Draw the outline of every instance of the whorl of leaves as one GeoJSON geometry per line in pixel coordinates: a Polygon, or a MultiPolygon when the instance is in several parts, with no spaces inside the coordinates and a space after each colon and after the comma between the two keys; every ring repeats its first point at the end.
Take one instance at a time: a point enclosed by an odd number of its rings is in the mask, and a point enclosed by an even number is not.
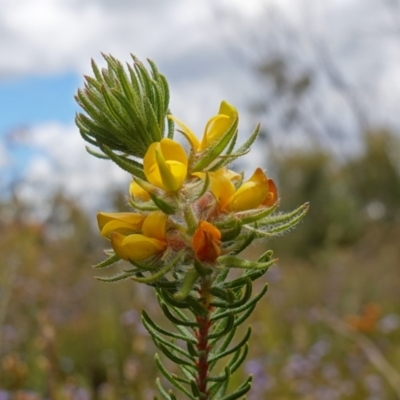
{"type": "Polygon", "coordinates": [[[152,61],[148,60],[150,71],[132,54],[133,65],[127,64],[126,70],[121,62],[109,55],[103,55],[108,67],[100,69],[92,59],[92,66],[94,77],[85,76],[84,89],[79,89],[75,99],[85,112],[76,114],[76,123],[82,136],[89,144],[98,148],[100,152],[87,147],[89,153],[100,158],[110,159],[129,172],[136,176],[143,176],[141,163],[137,162],[133,158],[143,158],[150,144],[161,140],[164,136],[166,127],[171,130],[166,117],[168,113],[169,103],[169,90],[167,81],[152,61]]]}

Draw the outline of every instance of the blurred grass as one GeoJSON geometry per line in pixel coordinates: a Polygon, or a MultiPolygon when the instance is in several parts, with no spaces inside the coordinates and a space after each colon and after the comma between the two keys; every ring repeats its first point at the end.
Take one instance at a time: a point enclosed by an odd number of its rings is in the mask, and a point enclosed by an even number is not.
{"type": "MultiPolygon", "coordinates": [[[[368,338],[395,371],[400,371],[400,208],[399,145],[395,138],[386,131],[365,134],[365,153],[347,162],[338,162],[322,151],[290,155],[275,159],[283,209],[290,209],[306,201],[311,201],[310,213],[295,231],[268,244],[281,261],[268,272],[269,291],[250,319],[254,329],[248,361],[237,375],[237,382],[247,373],[254,374],[254,384],[248,400],[264,399],[395,399],[399,397],[383,372],[372,363],[357,338],[368,338]],[[320,315],[332,315],[356,336],[348,338],[320,315]]],[[[155,378],[158,374],[153,359],[154,347],[140,322],[140,310],[145,307],[153,316],[159,314],[152,291],[141,285],[126,282],[115,285],[102,283],[93,279],[97,272],[89,267],[102,257],[102,249],[106,244],[92,228],[92,224],[78,205],[60,194],[51,200],[52,211],[48,219],[41,224],[29,222],[29,208],[15,199],[0,205],[0,324],[0,399],[33,399],[152,399],[155,378]]],[[[264,250],[263,245],[252,248],[250,256],[264,250]]],[[[121,194],[116,195],[116,204],[121,204],[121,194]]]]}

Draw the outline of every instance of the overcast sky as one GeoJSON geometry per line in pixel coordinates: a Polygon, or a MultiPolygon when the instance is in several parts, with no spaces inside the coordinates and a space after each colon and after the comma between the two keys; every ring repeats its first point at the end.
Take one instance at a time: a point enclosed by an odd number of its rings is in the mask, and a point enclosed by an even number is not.
{"type": "MultiPolygon", "coordinates": [[[[369,126],[387,126],[398,130],[398,110],[400,102],[400,0],[245,0],[7,0],[0,0],[0,166],[4,181],[18,177],[27,182],[19,187],[20,195],[41,202],[41,196],[60,186],[87,204],[99,204],[105,190],[129,182],[129,177],[109,162],[97,160],[85,153],[83,141],[73,123],[76,107],[72,97],[82,82],[82,74],[90,74],[90,58],[102,63],[100,52],[109,53],[123,61],[128,61],[130,52],[144,60],[148,57],[155,61],[170,83],[172,112],[201,134],[205,123],[217,110],[221,100],[226,99],[238,108],[241,116],[240,130],[243,139],[260,118],[268,131],[273,131],[279,148],[305,144],[312,133],[328,138],[332,132],[356,149],[360,118],[369,126]],[[312,115],[312,126],[291,126],[285,130],[282,126],[282,118],[289,100],[284,96],[276,100],[273,82],[256,75],[256,64],[278,57],[285,59],[287,74],[295,79],[307,73],[313,76],[313,88],[298,100],[299,114],[312,115]],[[250,104],[262,104],[269,111],[256,118],[249,112],[250,104]]],[[[250,159],[254,162],[263,162],[263,153],[255,151],[250,159]]]]}

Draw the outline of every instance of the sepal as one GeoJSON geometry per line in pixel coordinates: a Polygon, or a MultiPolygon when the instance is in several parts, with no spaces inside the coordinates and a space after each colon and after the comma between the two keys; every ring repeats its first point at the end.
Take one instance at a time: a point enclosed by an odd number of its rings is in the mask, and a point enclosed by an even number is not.
{"type": "MultiPolygon", "coordinates": [[[[151,199],[156,206],[167,215],[171,215],[175,213],[177,209],[176,205],[170,203],[160,196],[157,195],[157,193],[160,193],[160,189],[143,179],[137,177],[133,177],[133,180],[143,189],[148,192],[151,199]]],[[[142,206],[138,203],[139,209],[142,206]]],[[[137,204],[137,202],[134,203],[137,204]]]]}
{"type": "Polygon", "coordinates": [[[172,215],[175,214],[176,210],[176,206],[166,201],[162,198],[153,193],[149,193],[150,196],[152,200],[160,210],[164,213],[168,215],[172,215]]]}

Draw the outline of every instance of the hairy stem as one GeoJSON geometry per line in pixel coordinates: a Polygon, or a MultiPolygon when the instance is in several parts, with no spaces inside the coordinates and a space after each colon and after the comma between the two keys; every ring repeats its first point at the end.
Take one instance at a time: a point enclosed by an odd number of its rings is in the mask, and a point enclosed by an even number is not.
{"type": "Polygon", "coordinates": [[[199,356],[197,361],[198,373],[196,380],[201,399],[208,400],[209,398],[209,393],[207,387],[207,380],[209,373],[209,366],[208,359],[210,348],[208,342],[208,337],[211,325],[210,316],[213,307],[210,305],[212,297],[210,293],[211,282],[209,278],[205,276],[202,280],[199,292],[200,296],[200,301],[207,312],[204,316],[200,316],[196,317],[199,327],[196,333],[197,341],[197,348],[199,356]]]}

